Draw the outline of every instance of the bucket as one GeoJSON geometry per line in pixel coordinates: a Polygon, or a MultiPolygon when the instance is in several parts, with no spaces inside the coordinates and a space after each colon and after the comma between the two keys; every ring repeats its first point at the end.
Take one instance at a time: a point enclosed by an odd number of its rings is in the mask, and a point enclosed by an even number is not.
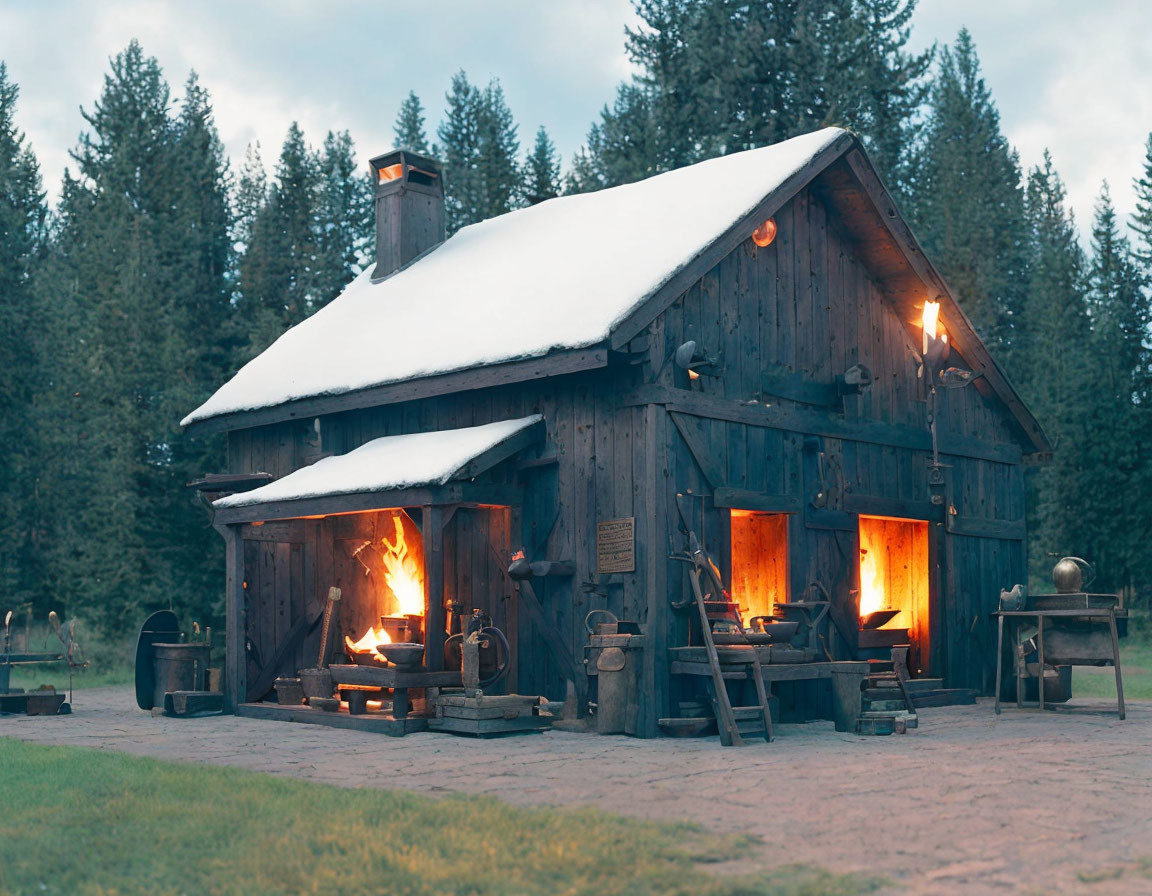
{"type": "Polygon", "coordinates": [[[161,708],[164,704],[164,694],[177,691],[201,691],[206,689],[206,675],[210,654],[210,647],[206,644],[159,644],[153,644],[154,654],[154,680],[153,705],[161,708]]]}

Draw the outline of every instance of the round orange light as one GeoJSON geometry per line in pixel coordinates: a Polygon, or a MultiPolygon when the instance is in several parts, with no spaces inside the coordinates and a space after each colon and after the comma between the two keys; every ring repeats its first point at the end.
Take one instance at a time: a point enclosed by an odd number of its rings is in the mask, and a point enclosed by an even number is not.
{"type": "Polygon", "coordinates": [[[752,239],[755,244],[762,248],[769,246],[775,238],[777,233],[777,226],[774,218],[769,218],[757,227],[752,234],[752,239]]]}

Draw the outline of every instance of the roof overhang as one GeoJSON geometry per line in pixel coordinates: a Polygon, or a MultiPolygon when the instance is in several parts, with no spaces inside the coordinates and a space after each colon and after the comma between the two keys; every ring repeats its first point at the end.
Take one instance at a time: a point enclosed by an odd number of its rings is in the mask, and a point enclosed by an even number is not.
{"type": "Polygon", "coordinates": [[[380,385],[342,393],[317,396],[268,407],[230,413],[191,422],[186,427],[186,431],[198,435],[273,424],[294,420],[306,420],[319,416],[365,407],[371,407],[511,384],[605,367],[610,362],[607,346],[593,346],[583,349],[555,351],[543,356],[380,385]]]}
{"type": "Polygon", "coordinates": [[[914,322],[920,320],[925,300],[941,301],[941,318],[953,347],[974,372],[984,375],[972,384],[986,397],[994,396],[1003,403],[1018,430],[1025,447],[1025,461],[1045,462],[1052,452],[1052,443],[977,333],[949,286],[927,256],[863,150],[858,145],[823,172],[813,185],[814,192],[837,211],[837,220],[852,242],[860,247],[863,260],[883,287],[898,316],[915,341],[921,337],[919,331],[913,332],[914,322]]]}
{"type": "Polygon", "coordinates": [[[220,498],[213,503],[215,525],[226,525],[280,519],[309,518],[403,507],[470,504],[507,506],[518,502],[519,490],[515,486],[473,482],[476,477],[527,448],[540,444],[546,435],[542,415],[462,429],[384,437],[368,442],[346,455],[328,457],[257,489],[220,498]]]}
{"type": "Polygon", "coordinates": [[[845,133],[812,158],[744,217],[704,249],[611,331],[610,348],[619,350],[654,321],[684,291],[743,242],[760,222],[776,213],[809,184],[817,195],[837,212],[838,225],[852,243],[860,248],[862,260],[879,282],[915,342],[920,334],[911,332],[911,321],[919,320],[925,300],[941,300],[941,317],[955,351],[982,377],[973,384],[983,395],[997,397],[1008,410],[1025,448],[1026,462],[1045,462],[1050,455],[1053,445],[978,335],[943,278],[929,260],[855,136],[845,133]]]}

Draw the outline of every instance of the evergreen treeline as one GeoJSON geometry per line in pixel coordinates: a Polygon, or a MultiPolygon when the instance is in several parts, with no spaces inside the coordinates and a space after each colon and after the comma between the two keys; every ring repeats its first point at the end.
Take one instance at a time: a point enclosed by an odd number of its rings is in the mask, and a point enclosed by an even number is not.
{"type": "MultiPolygon", "coordinates": [[[[316,147],[294,123],[269,171],[256,144],[236,172],[228,165],[213,120],[210,96],[192,74],[174,98],[159,66],[135,42],[114,59],[73,153],[57,207],[50,213],[35,156],[16,125],[18,91],[0,62],[0,301],[4,320],[0,379],[0,576],[10,603],[80,614],[111,632],[131,631],[153,609],[172,606],[183,618],[220,619],[222,543],[186,482],[223,467],[223,437],[187,435],[176,422],[240,366],[285,330],[329,302],[367,260],[372,238],[372,184],[348,132],[329,132],[316,147]]],[[[914,0],[789,0],[760,6],[717,0],[635,0],[643,24],[626,39],[638,71],[592,124],[586,144],[563,174],[555,146],[544,127],[525,145],[499,82],[474,86],[462,71],[452,78],[432,141],[422,100],[411,92],[397,111],[395,144],[442,160],[450,230],[565,192],[590,191],[835,123],[859,133],[928,251],[1054,441],[1054,458],[1031,473],[1030,561],[1037,584],[1047,577],[1053,554],[1075,553],[1101,564],[1101,589],[1131,588],[1151,578],[1152,554],[1144,549],[1145,487],[1152,478],[1147,407],[1152,399],[1148,332],[1152,267],[1152,134],[1136,181],[1138,204],[1130,237],[1103,189],[1084,251],[1052,159],[1025,173],[1004,135],[970,35],[963,31],[952,45],[916,55],[906,48],[914,0]]]]}

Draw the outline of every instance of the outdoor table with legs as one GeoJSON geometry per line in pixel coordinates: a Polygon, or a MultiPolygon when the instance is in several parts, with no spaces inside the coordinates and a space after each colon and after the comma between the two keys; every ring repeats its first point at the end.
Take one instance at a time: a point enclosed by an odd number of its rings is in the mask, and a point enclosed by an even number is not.
{"type": "MultiPolygon", "coordinates": [[[[998,636],[995,713],[999,714],[1002,674],[1005,620],[1019,623],[1027,619],[1035,619],[1037,628],[1038,702],[1040,710],[1045,708],[1044,682],[1045,650],[1044,638],[1045,622],[1055,620],[1099,620],[1096,633],[1089,630],[1070,634],[1085,636],[1077,641],[1078,649],[1082,649],[1084,655],[1049,657],[1048,661],[1056,665],[1100,665],[1109,661],[1114,665],[1119,719],[1125,719],[1125,713],[1116,617],[1126,618],[1127,610],[1113,606],[1104,608],[1089,608],[1001,611],[994,613],[998,618],[998,636]],[[1100,648],[1098,639],[1090,639],[1091,634],[1101,635],[1106,628],[1110,638],[1110,650],[1100,648]]],[[[1017,707],[1023,707],[1023,681],[1026,671],[1024,659],[1017,642],[1012,644],[1016,683],[1017,707]]],[[[1067,636],[1069,632],[1060,632],[1061,636],[1067,636]]]]}

